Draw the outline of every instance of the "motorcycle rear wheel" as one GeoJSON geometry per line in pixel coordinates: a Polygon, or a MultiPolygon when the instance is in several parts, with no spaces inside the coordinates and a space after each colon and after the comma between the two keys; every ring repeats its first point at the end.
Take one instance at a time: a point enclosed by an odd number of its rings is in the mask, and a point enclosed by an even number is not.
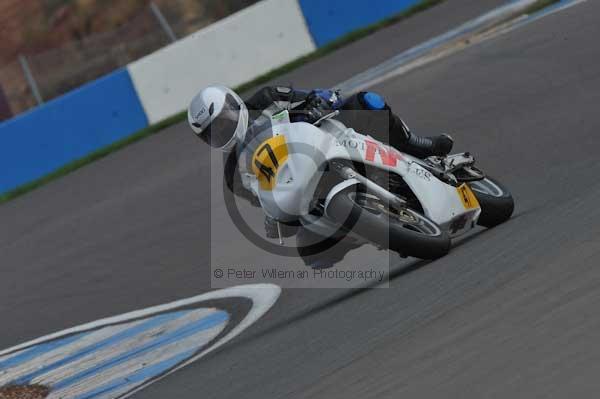
{"type": "Polygon", "coordinates": [[[380,247],[392,250],[404,256],[412,256],[418,258],[430,260],[440,258],[449,252],[451,243],[450,238],[435,222],[411,208],[394,209],[376,196],[370,193],[355,190],[356,187],[349,187],[333,197],[327,208],[327,215],[346,228],[380,247]]]}

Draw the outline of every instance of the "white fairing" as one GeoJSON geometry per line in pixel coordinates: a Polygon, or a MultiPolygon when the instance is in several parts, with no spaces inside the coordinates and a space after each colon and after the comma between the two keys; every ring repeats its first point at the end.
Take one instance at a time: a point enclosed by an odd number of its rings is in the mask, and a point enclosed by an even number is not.
{"type": "Polygon", "coordinates": [[[310,202],[322,173],[321,167],[325,164],[327,158],[319,149],[331,146],[331,137],[312,125],[305,123],[292,123],[274,128],[274,135],[285,135],[289,153],[287,161],[281,165],[277,173],[275,187],[272,191],[263,190],[259,189],[257,194],[263,208],[268,215],[279,220],[295,220],[309,212],[310,202]]]}
{"type": "Polygon", "coordinates": [[[414,157],[403,153],[368,136],[360,134],[337,121],[329,119],[323,122],[319,128],[307,123],[293,123],[274,126],[272,134],[285,136],[289,154],[286,161],[280,165],[273,190],[262,190],[255,178],[246,179],[248,188],[258,197],[264,210],[269,216],[282,221],[296,220],[305,217],[310,219],[311,202],[327,161],[335,159],[350,159],[401,175],[423,206],[424,214],[454,236],[459,234],[474,226],[481,212],[480,208],[466,209],[456,188],[441,181],[420,165],[414,157]]]}

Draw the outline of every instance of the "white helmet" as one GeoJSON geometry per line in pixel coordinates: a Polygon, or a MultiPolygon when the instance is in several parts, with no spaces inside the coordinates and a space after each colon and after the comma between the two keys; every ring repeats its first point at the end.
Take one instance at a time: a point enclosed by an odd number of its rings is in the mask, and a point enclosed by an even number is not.
{"type": "Polygon", "coordinates": [[[221,86],[212,86],[204,89],[197,95],[193,99],[188,109],[188,121],[195,134],[212,147],[227,151],[232,150],[238,142],[243,142],[249,122],[248,110],[242,99],[231,89],[221,86]]]}

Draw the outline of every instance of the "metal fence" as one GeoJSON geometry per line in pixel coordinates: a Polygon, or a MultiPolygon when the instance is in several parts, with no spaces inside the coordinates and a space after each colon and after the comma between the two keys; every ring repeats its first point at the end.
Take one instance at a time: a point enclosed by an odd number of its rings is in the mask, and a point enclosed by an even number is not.
{"type": "MultiPolygon", "coordinates": [[[[158,0],[151,3],[125,25],[115,30],[94,35],[36,54],[22,54],[15,60],[0,67],[0,103],[8,104],[8,112],[14,115],[21,113],[41,103],[66,93],[88,82],[126,65],[169,44],[173,41],[196,31],[232,13],[250,5],[259,0],[197,0],[202,3],[204,12],[200,15],[189,16],[181,13],[175,5],[177,0],[163,1],[158,0]]],[[[10,115],[3,115],[0,108],[0,121],[10,115]]]]}

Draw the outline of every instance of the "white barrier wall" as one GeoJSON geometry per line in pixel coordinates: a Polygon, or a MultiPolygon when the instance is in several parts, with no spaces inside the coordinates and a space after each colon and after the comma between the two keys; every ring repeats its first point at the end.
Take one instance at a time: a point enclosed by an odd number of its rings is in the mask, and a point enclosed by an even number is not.
{"type": "Polygon", "coordinates": [[[213,84],[220,84],[233,87],[251,80],[262,74],[315,50],[315,45],[306,25],[302,12],[296,0],[264,0],[205,28],[128,66],[134,85],[150,123],[156,123],[185,109],[194,95],[203,87],[213,84]]]}

